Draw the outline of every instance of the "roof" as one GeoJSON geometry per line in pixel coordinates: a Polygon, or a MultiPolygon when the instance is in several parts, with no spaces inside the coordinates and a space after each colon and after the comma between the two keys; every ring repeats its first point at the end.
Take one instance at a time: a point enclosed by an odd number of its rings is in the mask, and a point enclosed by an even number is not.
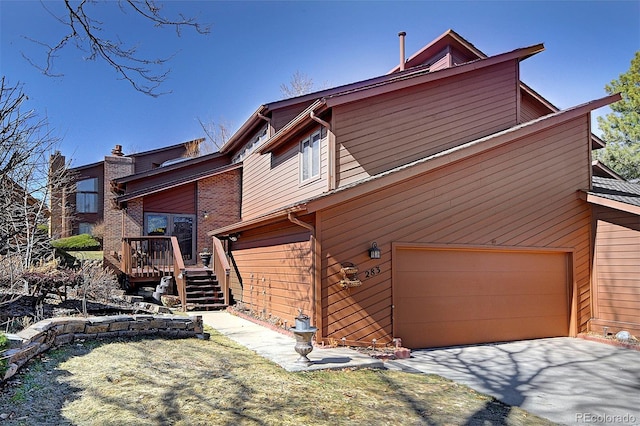
{"type": "Polygon", "coordinates": [[[237,169],[242,168],[242,163],[237,163],[186,176],[181,177],[170,181],[166,181],[154,186],[146,187],[137,191],[133,191],[129,193],[116,197],[116,201],[119,205],[124,202],[141,197],[153,194],[160,192],[209,177],[237,169]]]}
{"type": "Polygon", "coordinates": [[[224,156],[218,152],[190,158],[185,158],[184,161],[177,162],[166,166],[162,166],[149,170],[113,179],[112,181],[117,184],[124,183],[148,177],[170,172],[187,167],[191,167],[197,164],[224,156]]]}
{"type": "Polygon", "coordinates": [[[419,175],[486,151],[509,142],[541,131],[545,129],[568,121],[601,107],[620,100],[620,94],[615,94],[602,98],[539,118],[452,148],[420,159],[415,161],[336,189],[281,208],[264,215],[211,231],[209,235],[223,235],[243,229],[254,227],[286,217],[291,212],[311,213],[369,193],[384,187],[405,181],[419,175]]]}
{"type": "Polygon", "coordinates": [[[615,179],[594,176],[592,180],[592,189],[587,192],[587,201],[591,203],[640,215],[640,184],[632,183],[615,179]]]}
{"type": "MultiPolygon", "coordinates": [[[[451,29],[449,29],[431,42],[415,53],[405,61],[405,69],[417,66],[432,58],[449,45],[462,51],[478,58],[485,58],[488,56],[472,44],[451,29]]],[[[399,71],[400,67],[398,64],[387,73],[391,74],[399,71]]]]}
{"type": "Polygon", "coordinates": [[[613,170],[598,160],[592,160],[592,169],[593,175],[603,178],[609,178],[621,181],[626,180],[613,170]]]}
{"type": "Polygon", "coordinates": [[[459,65],[431,72],[428,67],[418,67],[384,76],[380,78],[363,81],[356,85],[342,86],[342,91],[335,90],[314,102],[275,134],[263,145],[256,151],[262,154],[274,149],[286,141],[288,136],[308,124],[313,120],[311,113],[317,113],[323,108],[328,108],[398,90],[450,77],[516,59],[521,60],[525,59],[544,50],[543,44],[537,44],[486,58],[480,59],[459,65]]]}

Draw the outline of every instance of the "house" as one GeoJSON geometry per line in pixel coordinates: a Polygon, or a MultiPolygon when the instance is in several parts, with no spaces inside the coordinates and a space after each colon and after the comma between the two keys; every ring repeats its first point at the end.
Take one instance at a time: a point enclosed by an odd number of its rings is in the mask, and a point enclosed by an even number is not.
{"type": "MultiPolygon", "coordinates": [[[[198,155],[198,148],[203,138],[158,149],[125,156],[119,144],[103,161],[70,169],[72,185],[61,189],[52,197],[55,213],[51,218],[50,229],[53,235],[72,235],[91,232],[91,228],[100,221],[104,222],[103,250],[105,264],[116,272],[124,286],[133,291],[146,284],[154,286],[166,275],[174,276],[183,304],[202,309],[216,308],[229,303],[212,271],[203,268],[198,256],[199,250],[213,251],[212,241],[206,232],[214,228],[230,224],[240,219],[240,163],[221,153],[198,155]]],[[[59,152],[51,158],[51,170],[62,170],[65,159],[59,152]]]]}
{"type": "Polygon", "coordinates": [[[590,131],[590,111],[619,100],[617,94],[561,111],[519,80],[519,62],[543,51],[543,45],[535,45],[488,57],[453,31],[448,31],[387,74],[372,79],[260,106],[220,152],[242,160],[241,221],[212,230],[209,234],[225,243],[233,268],[229,285],[234,299],[250,309],[270,318],[291,321],[299,308],[310,314],[318,329],[316,340],[330,344],[337,342],[360,345],[391,343],[395,337],[412,348],[574,335],[589,330],[592,313],[592,206],[580,195],[591,190],[591,151],[603,145],[590,131]]]}
{"type": "Polygon", "coordinates": [[[627,330],[636,336],[640,335],[640,184],[634,184],[615,178],[594,176],[592,189],[586,192],[586,201],[592,205],[594,245],[591,294],[593,310],[589,329],[599,332],[605,332],[605,328],[612,333],[622,330],[627,330]]]}
{"type": "MultiPolygon", "coordinates": [[[[165,162],[178,159],[196,151],[203,139],[199,139],[148,151],[126,155],[122,152],[122,145],[116,145],[110,156],[106,156],[103,161],[71,168],[67,171],[70,182],[65,188],[54,188],[51,192],[49,232],[52,238],[61,238],[86,233],[91,234],[93,226],[105,219],[105,209],[109,209],[110,189],[110,180],[125,175],[140,173],[160,167],[165,162]]],[[[55,152],[51,157],[49,166],[52,173],[59,173],[66,169],[66,157],[59,152],[55,152]]]]}
{"type": "MultiPolygon", "coordinates": [[[[489,57],[451,29],[382,76],[259,106],[218,153],[140,169],[131,165],[138,160],[116,155],[105,158],[103,167],[118,171],[104,175],[104,220],[113,235],[105,239],[106,259],[130,281],[158,280],[163,275],[174,275],[183,306],[218,307],[237,302],[272,321],[291,322],[301,309],[312,317],[318,343],[359,345],[387,344],[396,339],[413,348],[575,335],[589,330],[638,328],[637,233],[637,205],[628,198],[611,198],[636,191],[609,169],[591,159],[591,151],[605,146],[590,130],[590,112],[620,99],[615,94],[561,111],[520,80],[519,63],[545,50],[540,43],[489,57]],[[214,275],[202,265],[195,253],[205,247],[213,256],[214,275]],[[608,251],[623,254],[614,268],[608,251]],[[613,185],[618,193],[605,192],[605,185],[613,185]]],[[[404,59],[404,35],[400,33],[401,55],[404,59]]]]}

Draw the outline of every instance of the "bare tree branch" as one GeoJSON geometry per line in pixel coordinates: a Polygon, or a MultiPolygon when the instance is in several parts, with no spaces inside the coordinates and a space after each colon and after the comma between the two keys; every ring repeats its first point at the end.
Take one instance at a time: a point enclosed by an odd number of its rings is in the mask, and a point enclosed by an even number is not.
{"type": "MultiPolygon", "coordinates": [[[[84,8],[98,1],[83,0],[76,3],[71,0],[64,0],[65,12],[64,16],[58,16],[43,3],[43,7],[59,22],[68,27],[69,32],[54,44],[26,38],[46,49],[46,60],[43,65],[39,65],[23,53],[28,62],[48,76],[63,76],[54,71],[56,58],[59,52],[72,43],[80,50],[86,52],[88,60],[102,60],[115,69],[121,78],[129,82],[136,90],[153,97],[166,93],[160,93],[156,90],[168,77],[170,70],[164,70],[164,66],[172,59],[174,55],[163,58],[146,58],[139,56],[136,46],[126,46],[118,36],[110,37],[104,36],[103,23],[93,18],[84,8]]],[[[201,34],[209,34],[210,28],[197,22],[194,18],[188,18],[181,14],[175,20],[161,15],[161,7],[153,0],[119,0],[118,4],[121,11],[133,10],[136,14],[153,23],[155,27],[173,27],[179,37],[183,28],[190,28],[201,34]]]]}

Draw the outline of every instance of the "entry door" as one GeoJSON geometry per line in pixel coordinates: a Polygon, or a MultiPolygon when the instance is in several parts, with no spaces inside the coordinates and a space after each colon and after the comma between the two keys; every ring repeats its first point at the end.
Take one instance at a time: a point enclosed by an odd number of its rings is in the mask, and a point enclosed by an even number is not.
{"type": "Polygon", "coordinates": [[[195,264],[195,215],[181,214],[151,213],[145,213],[145,235],[175,236],[177,238],[184,262],[187,264],[195,264]]]}

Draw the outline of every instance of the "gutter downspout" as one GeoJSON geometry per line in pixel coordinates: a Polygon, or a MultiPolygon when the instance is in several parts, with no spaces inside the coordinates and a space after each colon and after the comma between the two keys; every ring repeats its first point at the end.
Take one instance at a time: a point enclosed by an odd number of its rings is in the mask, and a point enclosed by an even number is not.
{"type": "MultiPolygon", "coordinates": [[[[294,224],[309,230],[311,234],[311,243],[312,271],[311,278],[312,300],[312,313],[316,323],[316,327],[320,330],[320,340],[322,340],[322,326],[321,321],[318,321],[318,310],[316,305],[317,301],[316,295],[318,294],[316,287],[317,282],[316,275],[316,264],[317,266],[316,258],[317,250],[316,246],[317,242],[316,237],[316,230],[314,226],[298,219],[293,213],[289,212],[288,215],[288,220],[294,224]]],[[[318,335],[316,335],[316,341],[318,341],[318,335]]]]}
{"type": "Polygon", "coordinates": [[[314,111],[310,111],[310,118],[317,122],[328,129],[331,130],[331,124],[326,121],[321,119],[315,115],[314,111]]]}
{"type": "Polygon", "coordinates": [[[266,116],[259,112],[257,112],[256,115],[259,118],[264,120],[269,123],[271,122],[271,118],[266,116]]]}

